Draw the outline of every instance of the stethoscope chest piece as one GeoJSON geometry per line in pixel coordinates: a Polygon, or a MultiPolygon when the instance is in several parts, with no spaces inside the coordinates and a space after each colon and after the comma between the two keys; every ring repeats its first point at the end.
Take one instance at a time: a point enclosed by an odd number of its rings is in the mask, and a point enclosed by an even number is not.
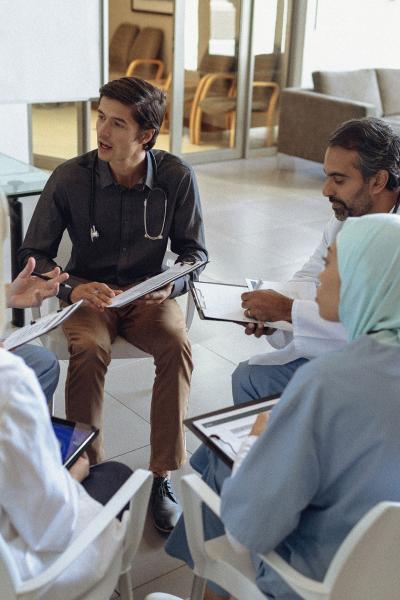
{"type": "Polygon", "coordinates": [[[90,237],[92,242],[94,242],[95,239],[99,238],[99,233],[96,228],[95,225],[92,225],[90,228],[90,237]]]}

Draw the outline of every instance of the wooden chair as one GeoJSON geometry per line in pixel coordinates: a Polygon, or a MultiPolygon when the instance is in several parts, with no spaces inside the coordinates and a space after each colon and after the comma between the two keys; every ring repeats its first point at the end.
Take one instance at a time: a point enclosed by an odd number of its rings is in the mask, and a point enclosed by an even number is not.
{"type": "MultiPolygon", "coordinates": [[[[232,73],[212,73],[204,76],[197,90],[192,106],[189,126],[191,143],[200,145],[201,130],[203,114],[208,114],[214,116],[225,116],[229,133],[229,147],[233,147],[235,142],[236,118],[236,76],[232,73]],[[225,94],[215,93],[215,86],[222,83],[229,84],[225,94]]],[[[255,62],[254,77],[253,81],[252,114],[263,112],[267,129],[267,146],[274,144],[274,126],[276,119],[276,113],[280,90],[279,84],[274,81],[279,54],[268,54],[266,55],[256,55],[255,62]]]]}
{"type": "Polygon", "coordinates": [[[119,26],[114,35],[110,47],[110,69],[109,76],[110,80],[116,79],[126,76],[136,76],[146,79],[154,79],[158,80],[162,78],[164,69],[164,62],[159,58],[161,51],[163,40],[163,32],[160,28],[146,27],[140,30],[137,26],[125,23],[119,26]],[[135,29],[136,35],[131,34],[135,29]]]}
{"type": "Polygon", "coordinates": [[[162,78],[164,70],[164,63],[159,57],[161,51],[163,40],[163,32],[160,28],[144,27],[140,32],[133,44],[130,51],[130,63],[127,68],[125,76],[129,77],[133,75],[145,79],[153,79],[158,80],[162,78]]]}
{"type": "Polygon", "coordinates": [[[109,63],[110,79],[114,79],[118,77],[118,74],[122,74],[125,73],[128,66],[132,59],[130,53],[134,42],[140,30],[138,26],[130,23],[121,23],[113,34],[109,48],[109,63]]]}

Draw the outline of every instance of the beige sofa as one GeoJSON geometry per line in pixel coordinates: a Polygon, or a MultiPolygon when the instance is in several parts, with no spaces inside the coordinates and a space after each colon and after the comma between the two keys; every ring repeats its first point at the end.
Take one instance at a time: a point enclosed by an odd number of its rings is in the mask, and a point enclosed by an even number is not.
{"type": "Polygon", "coordinates": [[[337,72],[321,71],[312,73],[314,89],[286,88],[281,93],[278,146],[279,152],[319,162],[323,162],[328,137],[338,124],[350,119],[374,116],[384,118],[400,135],[400,69],[364,69],[352,71],[337,72]]]}

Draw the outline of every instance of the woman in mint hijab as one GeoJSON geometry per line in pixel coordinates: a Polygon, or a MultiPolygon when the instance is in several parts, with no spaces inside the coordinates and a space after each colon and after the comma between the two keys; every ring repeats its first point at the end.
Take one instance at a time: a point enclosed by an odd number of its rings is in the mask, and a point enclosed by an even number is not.
{"type": "MultiPolygon", "coordinates": [[[[228,533],[249,550],[265,554],[274,549],[303,574],[322,580],[335,552],[352,528],[369,509],[382,500],[400,501],[400,217],[380,214],[347,220],[328,256],[317,297],[321,316],[327,320],[344,322],[350,343],[342,350],[325,354],[300,368],[271,413],[266,429],[254,442],[234,476],[226,479],[222,488],[222,520],[228,533]]],[[[274,571],[256,559],[258,585],[268,598],[291,600],[299,598],[274,571]]]]}

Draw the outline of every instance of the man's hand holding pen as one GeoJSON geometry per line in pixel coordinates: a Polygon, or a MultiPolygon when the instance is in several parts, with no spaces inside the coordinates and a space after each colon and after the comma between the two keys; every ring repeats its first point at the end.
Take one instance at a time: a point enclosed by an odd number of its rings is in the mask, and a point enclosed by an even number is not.
{"type": "Polygon", "coordinates": [[[34,258],[30,257],[25,266],[13,282],[6,286],[6,301],[8,307],[17,308],[26,308],[34,306],[39,306],[45,298],[54,296],[58,293],[60,285],[64,285],[69,276],[67,273],[61,273],[60,267],[55,267],[52,271],[40,276],[34,272],[36,263],[34,258]]]}

